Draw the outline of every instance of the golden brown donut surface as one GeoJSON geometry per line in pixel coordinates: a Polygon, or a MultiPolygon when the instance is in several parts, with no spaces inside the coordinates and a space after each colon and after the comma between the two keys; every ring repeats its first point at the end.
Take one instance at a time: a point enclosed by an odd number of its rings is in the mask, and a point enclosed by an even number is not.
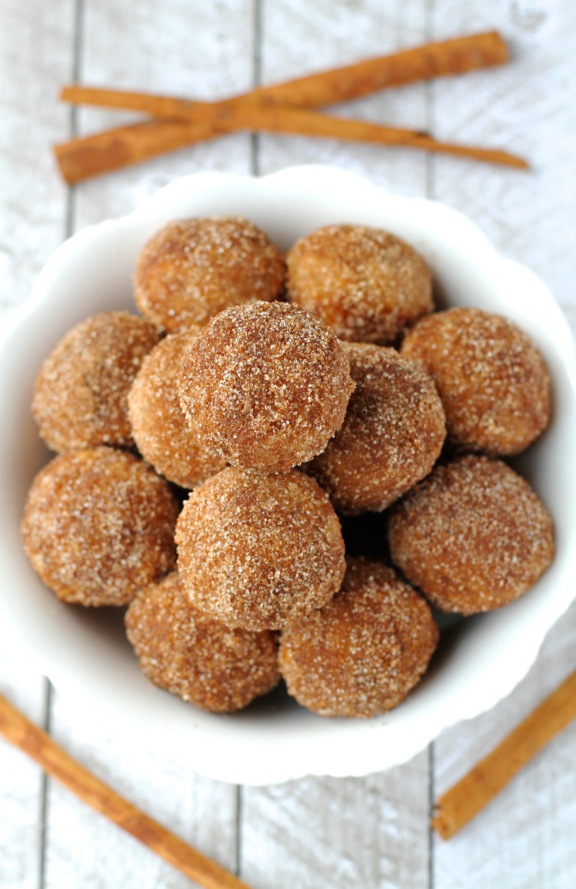
{"type": "Polygon", "coordinates": [[[161,329],[171,333],[183,330],[191,324],[204,324],[211,317],[226,307],[256,300],[272,300],[278,297],[283,287],[285,276],[285,262],[280,252],[263,231],[243,217],[209,217],[178,220],[168,223],[149,240],[140,253],[135,270],[135,300],[142,313],[161,329]]]}
{"type": "Polygon", "coordinates": [[[194,339],[184,360],[180,391],[181,404],[192,430],[209,447],[233,465],[270,472],[284,471],[318,454],[342,423],[353,385],[349,370],[349,361],[342,344],[318,318],[299,307],[279,302],[259,302],[223,310],[194,339]]]}
{"type": "Polygon", "coordinates": [[[158,583],[146,587],[132,600],[125,617],[127,636],[137,655],[141,669],[151,682],[206,710],[214,712],[231,712],[244,708],[254,699],[271,691],[279,681],[276,637],[271,631],[255,632],[238,628],[231,628],[196,609],[184,591],[177,572],[173,572],[158,583]]]}
{"type": "Polygon", "coordinates": [[[408,579],[442,610],[470,614],[498,608],[516,599],[531,587],[551,563],[554,553],[552,521],[546,509],[527,481],[501,460],[483,456],[467,455],[435,468],[431,474],[393,507],[389,524],[389,541],[392,558],[408,579]]]}
{"type": "Polygon", "coordinates": [[[434,379],[445,409],[449,436],[453,442],[467,450],[480,451],[495,455],[513,455],[525,449],[549,424],[551,405],[550,377],[543,357],[528,336],[507,318],[478,309],[458,307],[423,318],[406,336],[401,347],[401,354],[421,362],[434,379]]]}
{"type": "Polygon", "coordinates": [[[228,467],[191,492],[177,522],[178,569],[187,593],[198,608],[229,625],[257,630],[278,628],[324,604],[338,589],[345,569],[343,541],[339,522],[326,494],[315,481],[297,470],[281,475],[270,475],[228,467]]]}
{"type": "Polygon", "coordinates": [[[179,334],[171,334],[162,339],[144,360],[129,393],[128,404],[133,438],[141,454],[161,474],[170,481],[184,488],[192,488],[224,467],[226,461],[205,448],[191,430],[181,409],[178,391],[182,360],[199,328],[195,326],[179,334]]]}
{"type": "Polygon", "coordinates": [[[446,435],[444,411],[433,381],[421,367],[409,359],[403,358],[393,349],[369,344],[345,343],[355,384],[344,422],[324,451],[306,467],[327,491],[337,511],[351,515],[367,511],[381,511],[431,471],[439,455],[446,435]]]}
{"type": "Polygon", "coordinates": [[[153,325],[141,317],[122,311],[111,311],[96,314],[79,323],[64,335],[43,363],[36,379],[31,409],[42,438],[53,451],[63,453],[82,448],[103,445],[126,447],[133,445],[127,405],[128,392],[144,358],[158,342],[159,336],[153,325]]]}
{"type": "Polygon", "coordinates": [[[282,630],[280,645],[280,668],[290,693],[303,706],[323,716],[371,717],[397,706],[420,680],[427,668],[438,641],[438,630],[427,603],[389,567],[377,562],[358,558],[349,560],[341,591],[325,606],[282,630]]]}
{"type": "Polygon", "coordinates": [[[299,239],[287,254],[288,279],[287,286],[289,299],[316,313],[343,340],[392,344],[401,332],[433,308],[431,273],[424,259],[407,243],[389,232],[367,226],[342,224],[324,226],[299,239]]]}
{"type": "Polygon", "coordinates": [[[175,561],[174,531],[179,505],[168,484],[140,459],[129,453],[106,447],[99,447],[57,456],[37,474],[28,492],[21,528],[25,548],[33,566],[44,582],[61,600],[88,606],[127,604],[141,588],[160,578],[173,568],[175,561]]]}

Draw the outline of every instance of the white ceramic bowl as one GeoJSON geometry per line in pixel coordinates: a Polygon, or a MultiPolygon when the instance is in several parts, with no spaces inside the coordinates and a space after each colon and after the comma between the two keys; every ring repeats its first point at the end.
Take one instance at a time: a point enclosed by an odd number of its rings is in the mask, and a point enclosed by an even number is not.
{"type": "Polygon", "coordinates": [[[485,711],[510,692],[529,669],[546,634],[576,595],[573,566],[576,549],[576,366],[571,333],[552,295],[537,277],[520,264],[501,258],[476,226],[455,211],[432,201],[391,196],[362,178],[334,167],[295,167],[260,179],[213,173],[191,175],[168,185],[128,216],[89,227],[66,241],[47,263],[28,302],[17,314],[0,344],[0,559],[1,570],[0,621],[24,645],[58,690],[117,732],[133,734],[142,743],[157,745],[163,756],[186,754],[198,772],[221,780],[252,784],[272,783],[310,774],[344,776],[367,774],[404,762],[426,747],[444,728],[485,711]],[[528,594],[500,611],[466,620],[442,647],[427,677],[400,707],[372,720],[323,719],[310,713],[278,694],[233,716],[207,714],[152,686],[142,675],[124,635],[118,612],[61,605],[34,574],[20,545],[19,524],[27,487],[49,455],[39,440],[29,410],[34,377],[43,358],[71,325],[97,311],[132,306],[131,275],[139,247],[166,221],[180,216],[243,214],[265,229],[280,248],[287,248],[298,237],[325,223],[363,223],[389,229],[410,242],[432,266],[438,290],[449,305],[478,306],[508,315],[533,337],[549,362],[554,384],[554,415],[551,427],[518,463],[553,514],[558,552],[551,568],[528,594]]]}

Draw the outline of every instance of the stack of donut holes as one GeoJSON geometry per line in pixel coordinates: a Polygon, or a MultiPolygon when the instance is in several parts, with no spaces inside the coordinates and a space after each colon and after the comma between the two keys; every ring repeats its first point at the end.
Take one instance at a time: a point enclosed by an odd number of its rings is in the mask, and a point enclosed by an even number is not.
{"type": "Polygon", "coordinates": [[[183,219],[168,223],[142,247],[134,273],[135,312],[101,312],[70,329],[45,360],[37,377],[31,408],[41,436],[55,455],[32,482],[21,523],[24,545],[35,571],[62,601],[87,606],[124,606],[126,633],[142,670],[151,682],[206,710],[228,712],[243,708],[284,681],[288,692],[303,706],[323,716],[372,717],[399,705],[426,673],[439,640],[439,611],[468,615],[501,607],[525,593],[548,567],[555,553],[551,518],[531,486],[506,461],[528,447],[548,426],[551,407],[550,380],[544,359],[530,338],[508,319],[477,308],[436,308],[430,269],[416,250],[392,233],[360,225],[327,225],[301,237],[284,256],[259,227],[241,217],[183,219]],[[342,529],[371,516],[379,520],[378,556],[349,548],[342,529]]]}

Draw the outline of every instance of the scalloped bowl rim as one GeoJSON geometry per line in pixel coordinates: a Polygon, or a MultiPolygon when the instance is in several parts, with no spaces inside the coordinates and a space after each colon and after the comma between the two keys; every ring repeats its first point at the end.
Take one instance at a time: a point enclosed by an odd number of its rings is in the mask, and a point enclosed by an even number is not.
{"type": "Polygon", "coordinates": [[[89,226],[66,240],[47,261],[26,304],[15,310],[0,339],[0,485],[5,495],[0,510],[0,558],[5,580],[0,598],[0,612],[5,631],[85,717],[161,750],[163,755],[188,755],[199,773],[231,783],[269,784],[309,775],[360,776],[401,764],[426,748],[444,729],[490,709],[516,686],[533,664],[547,632],[574,600],[576,592],[571,578],[576,550],[576,468],[570,458],[576,451],[576,363],[572,334],[552,294],[538,277],[521,264],[502,257],[476,225],[459,212],[433,200],[393,195],[361,176],[335,167],[311,165],[290,168],[262,177],[212,172],[191,174],[167,184],[128,215],[89,226]],[[117,622],[109,621],[108,609],[98,613],[59,603],[34,574],[21,548],[18,525],[27,486],[49,454],[38,439],[29,411],[33,380],[42,359],[68,327],[95,311],[124,307],[132,309],[131,275],[136,254],[147,238],[167,220],[186,215],[244,214],[263,227],[284,250],[299,236],[328,222],[356,222],[388,228],[410,242],[430,263],[440,292],[453,304],[478,305],[510,316],[536,340],[551,367],[556,408],[550,430],[517,461],[553,514],[558,548],[554,563],[531,591],[503,610],[467,620],[419,687],[395,710],[370,720],[323,719],[275,695],[235,715],[207,714],[152,686],[142,675],[117,622]]]}

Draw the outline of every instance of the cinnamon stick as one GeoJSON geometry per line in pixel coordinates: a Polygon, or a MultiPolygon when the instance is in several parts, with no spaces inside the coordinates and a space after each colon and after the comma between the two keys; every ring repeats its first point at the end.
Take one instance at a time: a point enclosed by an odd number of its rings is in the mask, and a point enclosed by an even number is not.
{"type": "Polygon", "coordinates": [[[125,126],[83,137],[75,138],[54,146],[54,152],[61,175],[68,184],[73,185],[100,174],[117,170],[219,135],[229,132],[225,129],[219,130],[213,122],[203,121],[199,124],[175,120],[155,119],[125,126]]]}
{"type": "MultiPolygon", "coordinates": [[[[441,153],[524,169],[528,168],[527,162],[522,158],[499,149],[484,148],[435,140],[424,132],[375,124],[367,121],[336,117],[317,112],[282,106],[241,105],[222,107],[220,113],[207,120],[202,115],[186,124],[186,139],[187,143],[234,130],[245,130],[274,133],[284,133],[373,143],[390,146],[401,146],[441,153]]],[[[168,120],[166,129],[160,130],[155,121],[125,129],[122,138],[110,139],[110,132],[94,137],[74,140],[54,148],[64,178],[70,183],[76,183],[90,175],[140,161],[166,150],[166,136],[173,134],[178,139],[184,128],[176,121],[168,120]]],[[[136,95],[140,104],[145,104],[146,94],[130,94],[127,103],[136,95]]],[[[150,96],[150,107],[154,109],[158,97],[150,96]]]]}
{"type": "Polygon", "coordinates": [[[432,826],[444,840],[451,838],[488,804],[532,758],[576,717],[576,670],[524,720],[490,753],[485,757],[464,777],[437,800],[432,826]]]}
{"type": "Polygon", "coordinates": [[[67,787],[92,808],[104,815],[187,876],[206,889],[250,889],[247,885],[198,851],[189,846],[171,832],[130,803],[73,759],[45,732],[35,725],[4,698],[0,695],[0,735],[26,753],[39,764],[45,772],[67,787]]]}
{"type": "Polygon", "coordinates": [[[375,143],[388,146],[401,146],[523,169],[529,166],[525,159],[500,149],[479,147],[436,140],[424,132],[375,124],[366,121],[342,118],[281,106],[268,108],[255,106],[235,109],[219,120],[201,120],[184,124],[178,121],[151,121],[122,128],[122,132],[113,137],[110,131],[90,137],[80,138],[55,146],[55,152],[62,175],[69,184],[74,184],[97,174],[139,162],[167,151],[167,141],[174,148],[236,130],[291,134],[375,143]]]}
{"type": "MultiPolygon", "coordinates": [[[[197,108],[205,111],[222,106],[251,103],[292,105],[302,108],[313,108],[359,98],[376,91],[436,77],[462,74],[474,70],[502,64],[509,60],[508,47],[498,31],[488,31],[426,44],[387,55],[366,59],[350,65],[328,69],[276,84],[256,87],[248,93],[217,102],[196,101],[159,97],[164,109],[154,111],[157,116],[190,118],[197,108]]],[[[77,84],[62,89],[61,97],[66,101],[99,104],[109,107],[114,106],[114,91],[102,90],[102,101],[97,100],[97,90],[89,90],[77,84]]],[[[118,107],[149,112],[148,100],[138,107],[138,93],[134,93],[136,104],[126,105],[126,93],[118,92],[118,107]]]]}
{"type": "MultiPolygon", "coordinates": [[[[184,104],[190,112],[194,109],[194,121],[188,122],[165,111],[171,119],[147,121],[64,143],[55,147],[56,158],[66,182],[75,183],[94,175],[131,164],[227,132],[223,112],[239,105],[273,104],[294,105],[304,110],[358,98],[371,92],[434,77],[462,74],[477,69],[502,64],[508,60],[508,50],[502,37],[495,30],[428,44],[418,47],[301,77],[283,83],[260,87],[235,98],[212,103],[169,99],[184,104]]],[[[68,87],[63,94],[67,100],[72,101],[74,87],[68,87]]],[[[110,104],[109,94],[103,104],[110,104]]]]}

